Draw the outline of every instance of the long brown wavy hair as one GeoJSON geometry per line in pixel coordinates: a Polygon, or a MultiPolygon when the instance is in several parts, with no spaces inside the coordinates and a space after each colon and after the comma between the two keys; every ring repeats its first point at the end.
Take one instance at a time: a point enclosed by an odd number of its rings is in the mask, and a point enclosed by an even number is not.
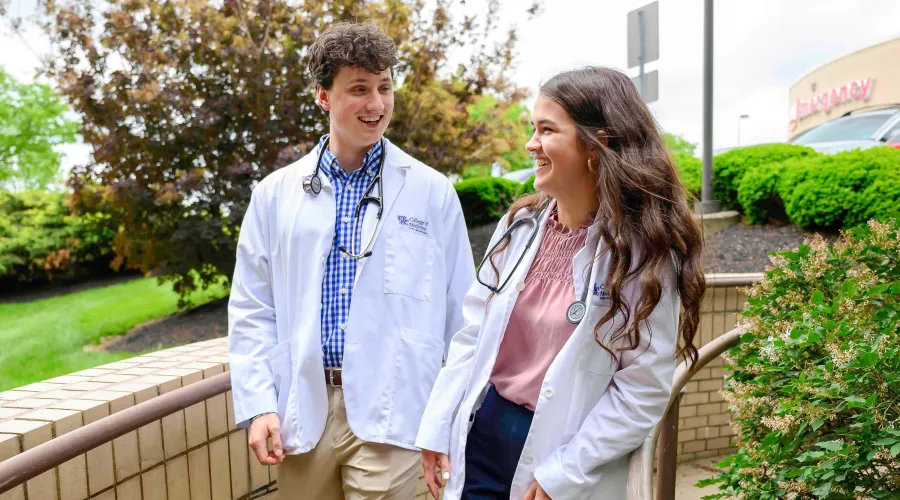
{"type": "MultiPolygon", "coordinates": [[[[619,71],[600,67],[587,67],[558,74],[541,86],[540,94],[557,102],[576,123],[578,140],[600,158],[596,178],[596,192],[600,203],[596,218],[609,223],[599,225],[600,234],[610,255],[610,270],[606,284],[612,307],[600,318],[594,330],[595,340],[614,357],[620,352],[637,349],[640,344],[640,324],[645,323],[660,300],[669,259],[675,259],[676,281],[682,309],[678,329],[680,341],[677,355],[696,363],[697,350],[693,342],[698,328],[701,302],[707,288],[702,265],[702,232],[691,214],[686,191],[679,179],[656,122],[630,79],[619,71]],[[625,339],[623,346],[613,352],[599,336],[601,326],[613,319],[618,311],[624,316],[625,322],[614,330],[610,344],[625,339]],[[632,322],[630,305],[622,292],[623,286],[636,278],[641,288],[632,322]],[[605,144],[599,135],[602,130],[607,136],[605,144]]],[[[535,214],[550,199],[546,194],[536,193],[519,198],[510,208],[508,224],[512,223],[517,213],[525,208],[535,214]]],[[[508,238],[491,257],[491,266],[498,273],[494,259],[508,244],[508,238]]]]}

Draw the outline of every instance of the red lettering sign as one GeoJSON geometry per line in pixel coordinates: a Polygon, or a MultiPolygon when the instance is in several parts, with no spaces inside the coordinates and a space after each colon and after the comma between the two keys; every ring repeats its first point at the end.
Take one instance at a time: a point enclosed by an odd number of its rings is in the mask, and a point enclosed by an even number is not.
{"type": "Polygon", "coordinates": [[[828,113],[834,108],[843,104],[859,100],[867,101],[871,96],[872,85],[874,80],[872,77],[853,81],[849,83],[826,91],[818,95],[813,96],[807,99],[798,100],[795,105],[793,116],[794,120],[798,121],[803,119],[810,115],[820,112],[828,113]]]}

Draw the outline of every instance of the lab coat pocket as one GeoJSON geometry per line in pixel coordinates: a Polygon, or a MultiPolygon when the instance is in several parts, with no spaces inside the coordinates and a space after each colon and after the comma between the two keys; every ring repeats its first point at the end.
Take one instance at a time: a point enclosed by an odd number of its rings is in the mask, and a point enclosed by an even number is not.
{"type": "Polygon", "coordinates": [[[596,373],[589,371],[585,371],[575,380],[572,404],[567,419],[564,434],[574,434],[578,432],[588,415],[595,407],[606,390],[613,376],[613,373],[596,373]]]}
{"type": "Polygon", "coordinates": [[[273,374],[275,387],[277,396],[277,412],[280,419],[284,420],[291,383],[291,368],[290,341],[285,341],[270,350],[267,355],[270,366],[273,374]]]}
{"type": "Polygon", "coordinates": [[[394,396],[391,433],[397,441],[414,442],[421,419],[433,385],[441,368],[444,346],[444,340],[414,330],[403,328],[400,334],[400,341],[395,362],[394,385],[396,392],[394,396]]]}
{"type": "Polygon", "coordinates": [[[424,301],[431,301],[431,286],[433,270],[434,252],[434,241],[427,236],[402,227],[396,227],[385,241],[385,277],[384,290],[386,294],[395,294],[405,296],[424,301]]]}

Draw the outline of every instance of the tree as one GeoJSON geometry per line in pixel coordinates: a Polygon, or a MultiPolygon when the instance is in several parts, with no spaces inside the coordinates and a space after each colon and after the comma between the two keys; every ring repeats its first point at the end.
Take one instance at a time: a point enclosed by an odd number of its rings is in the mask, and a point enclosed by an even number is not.
{"type": "Polygon", "coordinates": [[[61,154],[53,148],[59,145],[74,142],[77,123],[65,117],[67,108],[47,85],[36,83],[20,83],[0,67],[0,186],[15,192],[37,189],[45,189],[59,180],[61,154]]]}
{"type": "Polygon", "coordinates": [[[698,144],[690,142],[681,136],[666,132],[665,131],[664,136],[665,143],[668,150],[673,153],[686,153],[690,155],[694,155],[698,144]]]}
{"type": "Polygon", "coordinates": [[[456,18],[449,13],[450,0],[438,0],[434,8],[426,10],[424,0],[227,0],[218,3],[205,0],[110,0],[101,12],[92,0],[46,0],[47,28],[57,53],[49,69],[73,107],[83,115],[82,136],[94,149],[94,164],[78,167],[70,181],[78,210],[92,210],[88,197],[80,198],[83,186],[106,185],[106,199],[121,213],[122,223],[115,250],[125,265],[159,273],[185,297],[192,290],[232,274],[237,232],[256,181],[308,151],[327,127],[327,116],[314,105],[306,64],[307,48],[328,24],[342,20],[369,20],[381,26],[397,42],[401,61],[394,78],[398,83],[395,114],[387,136],[406,150],[442,171],[457,172],[467,163],[491,161],[509,149],[509,144],[494,139],[504,134],[503,125],[488,121],[471,126],[466,108],[487,93],[504,103],[516,102],[526,95],[508,80],[514,57],[515,31],[506,32],[505,40],[495,41],[498,0],[490,0],[485,16],[456,18]],[[469,49],[472,61],[450,71],[448,55],[469,49]]]}

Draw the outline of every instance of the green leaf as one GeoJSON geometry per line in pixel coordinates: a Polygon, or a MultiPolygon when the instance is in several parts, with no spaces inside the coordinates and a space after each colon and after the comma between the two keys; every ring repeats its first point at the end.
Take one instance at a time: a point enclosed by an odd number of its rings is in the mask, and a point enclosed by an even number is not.
{"type": "Polygon", "coordinates": [[[817,497],[821,498],[826,497],[830,494],[832,485],[833,483],[829,482],[811,491],[811,493],[817,497]]]}
{"type": "Polygon", "coordinates": [[[837,441],[827,441],[825,442],[821,442],[816,444],[818,447],[834,452],[841,450],[844,446],[843,442],[837,441]]]}
{"type": "Polygon", "coordinates": [[[817,430],[824,425],[824,419],[818,419],[812,423],[812,428],[815,432],[817,430]]]}
{"type": "Polygon", "coordinates": [[[899,440],[895,438],[882,438],[875,441],[874,444],[880,446],[891,446],[896,443],[900,442],[900,440],[899,440]]]}
{"type": "Polygon", "coordinates": [[[813,291],[813,292],[811,296],[811,300],[812,304],[817,305],[823,305],[825,297],[823,293],[818,290],[813,291]]]}
{"type": "Polygon", "coordinates": [[[846,279],[839,287],[839,291],[842,296],[851,298],[855,296],[858,290],[858,286],[855,280],[850,279],[846,279]]]}
{"type": "Polygon", "coordinates": [[[900,452],[900,443],[896,443],[898,444],[895,444],[891,447],[890,452],[892,457],[896,457],[900,452]]]}

